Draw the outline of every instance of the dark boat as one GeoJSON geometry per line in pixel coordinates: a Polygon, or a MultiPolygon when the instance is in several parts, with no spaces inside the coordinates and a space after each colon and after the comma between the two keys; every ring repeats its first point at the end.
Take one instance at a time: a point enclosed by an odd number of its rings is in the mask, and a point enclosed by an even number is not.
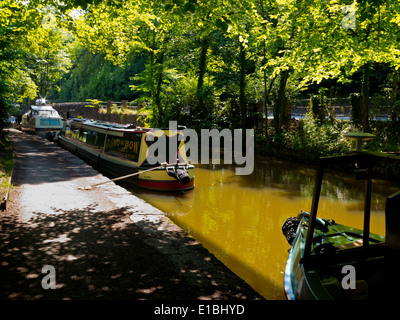
{"type": "Polygon", "coordinates": [[[292,217],[286,220],[282,227],[283,232],[291,246],[284,274],[284,289],[288,300],[352,300],[356,299],[385,300],[399,299],[399,275],[397,266],[400,256],[400,191],[388,196],[386,201],[385,218],[386,227],[385,236],[370,233],[370,214],[372,179],[374,169],[379,163],[386,162],[400,164],[400,159],[398,155],[364,152],[340,156],[320,158],[318,167],[311,210],[310,213],[302,212],[296,217],[292,217]],[[362,230],[357,229],[337,223],[333,220],[322,219],[317,217],[318,206],[322,184],[324,171],[328,166],[356,164],[355,178],[365,180],[364,222],[362,230]]]}
{"type": "Polygon", "coordinates": [[[113,177],[119,177],[136,173],[138,174],[124,180],[142,188],[157,191],[169,191],[182,192],[194,188],[194,166],[186,162],[185,142],[177,137],[181,134],[181,130],[171,130],[151,129],[113,123],[81,119],[72,119],[69,124],[64,135],[60,136],[59,142],[61,146],[79,156],[100,171],[113,177]],[[166,163],[149,163],[148,152],[150,145],[161,138],[165,138],[166,150],[174,143],[176,149],[173,153],[164,155],[166,163]]]}

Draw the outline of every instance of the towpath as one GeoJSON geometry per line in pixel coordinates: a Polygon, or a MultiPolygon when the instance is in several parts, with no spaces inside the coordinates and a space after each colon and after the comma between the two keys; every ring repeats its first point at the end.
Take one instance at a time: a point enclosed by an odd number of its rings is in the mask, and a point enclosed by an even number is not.
{"type": "Polygon", "coordinates": [[[0,250],[1,254],[0,269],[0,299],[23,299],[27,300],[42,299],[170,299],[262,299],[252,288],[234,274],[197,242],[172,223],[163,213],[119,186],[111,182],[89,190],[78,190],[78,188],[108,180],[74,155],[52,143],[10,128],[16,156],[13,183],[18,188],[13,190],[5,212],[0,212],[0,250]],[[43,267],[49,265],[54,267],[56,288],[44,290],[42,283],[52,284],[43,267]]]}

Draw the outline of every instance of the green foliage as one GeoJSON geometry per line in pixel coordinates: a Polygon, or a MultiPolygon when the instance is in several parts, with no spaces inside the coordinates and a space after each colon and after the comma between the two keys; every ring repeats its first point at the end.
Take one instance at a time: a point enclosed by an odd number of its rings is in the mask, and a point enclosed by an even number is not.
{"type": "Polygon", "coordinates": [[[90,102],[93,104],[85,105],[85,107],[94,108],[95,108],[95,110],[99,111],[101,108],[101,102],[102,102],[101,100],[93,99],[86,99],[86,101],[90,102]]]}
{"type": "Polygon", "coordinates": [[[399,80],[400,54],[398,38],[400,23],[400,5],[397,0],[377,1],[357,1],[333,0],[299,1],[287,0],[232,0],[210,1],[201,0],[87,1],[74,0],[64,4],[53,0],[12,1],[1,0],[0,23],[0,74],[2,89],[0,97],[3,104],[11,106],[13,102],[51,93],[50,99],[62,101],[85,101],[89,99],[135,101],[142,109],[144,122],[151,126],[167,126],[169,119],[196,128],[226,127],[235,128],[242,127],[255,128],[261,132],[261,139],[275,147],[279,145],[302,154],[340,153],[347,145],[339,137],[353,124],[335,121],[323,84],[334,80],[338,86],[353,81],[354,75],[363,74],[343,96],[348,96],[352,91],[352,119],[354,124],[365,124],[372,76],[382,68],[389,77],[383,77],[379,95],[388,98],[393,125],[399,120],[400,108],[399,80]],[[301,91],[315,84],[317,89],[311,105],[313,114],[289,131],[287,114],[294,99],[301,91]],[[81,15],[72,18],[68,13],[79,6],[81,15]],[[274,112],[273,123],[266,121],[265,111],[274,112]],[[354,19],[355,25],[347,23],[346,19],[354,19]],[[329,121],[323,120],[328,110],[329,121]]]}
{"type": "MultiPolygon", "coordinates": [[[[276,109],[275,115],[283,115],[288,101],[288,88],[295,87],[297,91],[314,82],[319,83],[325,79],[336,78],[344,82],[374,56],[378,62],[389,61],[393,66],[397,65],[397,55],[392,53],[397,44],[390,32],[398,27],[398,15],[391,9],[399,6],[394,1],[384,2],[353,3],[356,24],[356,28],[345,28],[343,24],[345,1],[317,1],[304,3],[297,1],[245,1],[227,0],[215,2],[203,1],[177,1],[105,2],[94,1],[84,6],[86,14],[75,22],[76,34],[84,47],[97,55],[101,51],[104,59],[124,68],[127,62],[144,56],[145,62],[142,69],[130,76],[137,82],[132,85],[139,102],[145,102],[152,108],[155,121],[161,123],[167,118],[179,116],[178,107],[170,107],[172,92],[176,84],[171,74],[181,76],[197,76],[196,98],[190,109],[200,121],[219,109],[220,101],[233,107],[237,102],[242,124],[254,125],[254,121],[246,118],[249,113],[253,113],[249,100],[252,90],[249,81],[261,83],[261,102],[276,109]],[[203,87],[205,76],[213,82],[212,89],[203,87]],[[379,47],[374,46],[379,40],[379,47]]],[[[120,75],[106,63],[95,71],[99,81],[92,81],[93,73],[86,69],[91,78],[77,83],[94,83],[80,87],[82,95],[93,94],[97,90],[105,95],[116,94],[115,89],[122,86],[109,85],[120,75]],[[102,77],[100,69],[108,76],[108,83],[102,77]]],[[[88,69],[89,64],[82,62],[78,65],[88,69]]],[[[189,101],[193,92],[189,90],[187,94],[189,101]]],[[[283,120],[279,119],[278,128],[283,120]]]]}
{"type": "Polygon", "coordinates": [[[371,132],[377,137],[369,142],[370,150],[378,152],[393,152],[397,153],[400,152],[400,128],[399,124],[393,124],[389,122],[385,121],[372,121],[371,126],[371,132]]]}
{"type": "Polygon", "coordinates": [[[48,98],[54,101],[86,101],[87,99],[112,100],[116,101],[127,100],[134,100],[139,95],[132,91],[130,87],[131,83],[130,79],[144,68],[144,62],[140,57],[131,62],[128,61],[124,67],[114,65],[113,63],[104,59],[104,54],[99,53],[93,54],[80,45],[75,44],[71,49],[70,54],[73,60],[73,66],[71,72],[67,74],[61,79],[62,89],[60,92],[53,92],[48,98]]]}
{"type": "Polygon", "coordinates": [[[0,194],[1,200],[3,200],[9,189],[14,187],[10,182],[10,178],[14,164],[14,159],[12,147],[12,144],[8,136],[2,132],[0,135],[0,194]]]}
{"type": "Polygon", "coordinates": [[[10,89],[5,82],[1,79],[0,80],[0,129],[7,127],[8,117],[8,115],[12,109],[12,106],[7,98],[11,95],[11,91],[10,89]]]}
{"type": "MultiPolygon", "coordinates": [[[[259,149],[268,155],[272,155],[290,159],[294,159],[303,162],[315,163],[319,157],[345,154],[356,147],[355,141],[347,139],[343,136],[349,132],[355,132],[362,131],[362,127],[350,121],[342,120],[321,120],[314,118],[310,111],[303,120],[293,120],[281,133],[277,133],[270,129],[268,137],[258,134],[256,137],[256,143],[259,149]],[[263,150],[262,146],[267,146],[263,150]]],[[[377,137],[365,143],[363,148],[374,152],[392,152],[396,153],[400,152],[400,124],[394,125],[386,121],[371,121],[371,133],[377,137]]],[[[390,167],[391,172],[399,169],[390,167]]],[[[386,172],[383,168],[381,172],[386,172]]]]}
{"type": "Polygon", "coordinates": [[[286,130],[283,135],[284,141],[284,145],[294,153],[306,159],[311,157],[315,159],[321,156],[336,155],[343,154],[349,150],[350,146],[350,142],[346,141],[343,137],[345,133],[350,131],[352,127],[348,122],[342,121],[336,121],[332,122],[327,120],[320,120],[313,117],[311,113],[309,113],[304,120],[300,120],[295,130],[286,130]]]}
{"type": "Polygon", "coordinates": [[[0,77],[1,81],[0,96],[1,109],[0,114],[0,130],[6,125],[6,120],[14,105],[25,100],[28,102],[38,96],[46,97],[50,90],[58,90],[58,81],[67,70],[69,66],[69,59],[65,51],[65,45],[69,41],[68,34],[61,26],[59,18],[62,12],[52,5],[52,1],[24,1],[0,0],[0,77]]]}

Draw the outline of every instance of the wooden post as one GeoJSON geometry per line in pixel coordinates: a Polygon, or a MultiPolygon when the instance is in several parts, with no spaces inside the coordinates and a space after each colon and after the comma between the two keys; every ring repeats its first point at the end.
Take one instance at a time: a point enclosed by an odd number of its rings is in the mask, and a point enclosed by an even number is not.
{"type": "Polygon", "coordinates": [[[313,197],[311,210],[309,220],[308,229],[305,247],[304,252],[304,258],[303,262],[306,263],[310,256],[313,237],[314,231],[314,226],[316,219],[317,214],[320,195],[324,170],[324,164],[322,159],[320,159],[318,164],[316,177],[313,197]]]}
{"type": "Polygon", "coordinates": [[[366,249],[369,245],[370,225],[370,219],[371,197],[371,189],[372,175],[371,173],[372,169],[369,165],[367,168],[366,174],[365,189],[365,194],[364,213],[364,217],[363,238],[363,245],[366,249]]]}
{"type": "Polygon", "coordinates": [[[400,260],[400,191],[399,191],[387,197],[385,213],[386,219],[385,251],[384,276],[386,299],[391,300],[398,300],[400,295],[399,286],[400,280],[398,264],[400,260]]]}

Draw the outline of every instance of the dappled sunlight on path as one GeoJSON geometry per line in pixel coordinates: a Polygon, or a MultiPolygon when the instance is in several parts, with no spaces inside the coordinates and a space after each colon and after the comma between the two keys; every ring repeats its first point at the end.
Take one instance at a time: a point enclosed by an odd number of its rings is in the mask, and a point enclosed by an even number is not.
{"type": "MultiPolygon", "coordinates": [[[[0,248],[2,255],[0,274],[2,281],[1,299],[156,299],[177,299],[181,298],[196,299],[203,297],[216,298],[232,298],[229,287],[225,282],[223,271],[218,275],[217,267],[212,274],[189,260],[177,267],[165,254],[158,251],[157,246],[165,247],[165,243],[178,240],[175,245],[188,246],[190,252],[197,246],[199,250],[204,250],[199,244],[189,238],[183,240],[181,235],[171,232],[163,232],[169,237],[163,239],[148,236],[129,219],[124,209],[102,212],[97,211],[97,206],[94,204],[83,209],[59,211],[55,214],[49,215],[36,212],[29,223],[18,221],[13,217],[3,218],[0,235],[1,239],[0,248]],[[44,276],[41,272],[44,265],[53,265],[56,271],[56,290],[44,290],[40,284],[44,276]],[[152,245],[145,244],[150,241],[152,245]]],[[[157,230],[157,226],[150,222],[144,227],[157,230]]],[[[239,293],[243,288],[236,287],[239,293]]],[[[212,260],[210,256],[205,261],[212,260]]],[[[237,298],[242,296],[238,293],[237,298]]]]}

